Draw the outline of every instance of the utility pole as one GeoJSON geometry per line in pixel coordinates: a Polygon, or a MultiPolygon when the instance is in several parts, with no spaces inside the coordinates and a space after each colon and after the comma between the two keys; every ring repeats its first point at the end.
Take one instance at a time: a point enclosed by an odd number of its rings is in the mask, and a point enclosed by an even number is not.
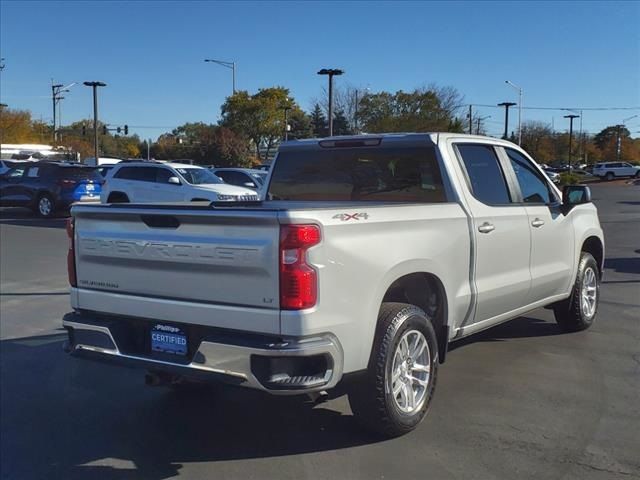
{"type": "Polygon", "coordinates": [[[573,121],[575,118],[579,118],[579,115],[571,114],[569,115],[565,115],[564,118],[568,118],[570,120],[569,139],[569,171],[571,171],[572,165],[572,141],[573,125],[573,121]]]}
{"type": "Polygon", "coordinates": [[[232,91],[235,96],[236,90],[236,61],[231,62],[212,59],[205,59],[204,62],[215,63],[224,67],[228,68],[232,70],[232,91]]]}
{"type": "Polygon", "coordinates": [[[58,97],[63,86],[62,84],[53,84],[53,82],[51,86],[52,92],[52,96],[53,118],[53,131],[52,133],[54,146],[57,141],[57,137],[56,128],[57,125],[56,120],[56,108],[58,100],[58,97]]]}
{"type": "Polygon", "coordinates": [[[7,107],[9,105],[2,103],[0,103],[0,146],[2,143],[2,135],[3,131],[1,121],[1,117],[3,109],[7,107]]]}
{"type": "Polygon", "coordinates": [[[472,106],[470,103],[469,108],[468,114],[469,124],[469,132],[467,133],[471,134],[473,133],[473,129],[472,110],[472,106]]]}
{"type": "Polygon", "coordinates": [[[480,135],[480,131],[481,121],[485,120],[486,119],[491,118],[491,115],[483,117],[479,117],[476,119],[477,121],[476,135],[480,135]]]}
{"type": "Polygon", "coordinates": [[[505,108],[505,121],[503,139],[506,140],[508,139],[508,127],[509,113],[509,109],[512,105],[513,106],[517,104],[513,102],[503,102],[498,104],[498,106],[501,106],[505,108]]]}
{"type": "Polygon", "coordinates": [[[105,83],[97,81],[85,81],[84,84],[86,86],[92,87],[93,91],[93,98],[94,120],[94,152],[96,164],[97,164],[99,157],[98,129],[98,113],[97,90],[98,87],[104,87],[107,85],[105,83]]]}
{"type": "Polygon", "coordinates": [[[616,126],[617,128],[617,132],[616,155],[616,160],[619,161],[621,160],[621,138],[622,128],[626,128],[625,123],[626,125],[626,122],[637,117],[638,117],[638,115],[634,115],[632,116],[622,120],[622,124],[616,126]]]}
{"type": "Polygon", "coordinates": [[[356,88],[355,92],[355,96],[354,115],[354,133],[358,135],[358,91],[356,88]]]}

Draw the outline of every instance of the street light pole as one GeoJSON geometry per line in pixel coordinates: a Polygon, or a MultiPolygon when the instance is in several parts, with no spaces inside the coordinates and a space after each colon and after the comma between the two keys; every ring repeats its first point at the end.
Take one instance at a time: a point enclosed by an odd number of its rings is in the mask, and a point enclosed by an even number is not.
{"type": "Polygon", "coordinates": [[[291,108],[291,106],[286,104],[281,107],[283,109],[284,113],[284,141],[287,142],[288,140],[288,133],[289,129],[288,122],[288,112],[291,108]]]}
{"type": "Polygon", "coordinates": [[[505,120],[504,133],[502,138],[506,140],[507,140],[508,136],[508,129],[509,109],[510,107],[516,105],[516,103],[512,102],[503,102],[498,104],[498,106],[501,106],[505,108],[505,120]]]}
{"type": "Polygon", "coordinates": [[[85,81],[84,84],[86,86],[92,87],[93,91],[93,98],[94,120],[94,149],[95,161],[98,162],[99,155],[98,134],[98,114],[97,91],[97,87],[104,87],[107,85],[105,83],[97,81],[85,81]]]}
{"type": "Polygon", "coordinates": [[[480,133],[481,120],[482,121],[492,117],[491,116],[490,114],[489,116],[479,117],[477,119],[477,123],[476,134],[479,135],[480,133]]]}
{"type": "Polygon", "coordinates": [[[204,61],[208,63],[215,63],[224,67],[228,68],[232,70],[232,91],[235,96],[236,90],[236,62],[223,61],[219,60],[211,59],[205,59],[204,61]]]}
{"type": "Polygon", "coordinates": [[[511,81],[507,80],[504,82],[506,83],[514,88],[519,92],[518,115],[518,145],[521,145],[522,135],[522,114],[523,92],[522,88],[514,84],[511,81]]]}
{"type": "Polygon", "coordinates": [[[564,118],[568,118],[570,120],[569,139],[569,171],[571,171],[572,163],[572,139],[573,125],[573,121],[575,118],[579,118],[579,115],[571,114],[569,115],[565,115],[564,118]]]}
{"type": "Polygon", "coordinates": [[[344,71],[340,69],[322,69],[316,73],[319,75],[327,75],[329,78],[329,89],[328,93],[329,97],[328,113],[329,129],[329,137],[333,136],[333,76],[340,75],[344,74],[344,71]]]}

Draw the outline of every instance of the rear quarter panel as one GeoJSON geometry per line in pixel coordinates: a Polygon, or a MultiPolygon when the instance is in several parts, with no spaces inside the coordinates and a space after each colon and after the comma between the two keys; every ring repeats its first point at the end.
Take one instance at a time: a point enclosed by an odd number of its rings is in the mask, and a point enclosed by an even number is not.
{"type": "Polygon", "coordinates": [[[281,311],[281,330],[284,335],[306,335],[324,332],[333,332],[342,344],[345,356],[345,372],[360,370],[367,366],[375,332],[379,308],[386,291],[395,280],[410,273],[425,272],[437,275],[447,291],[449,319],[451,323],[462,321],[469,305],[471,295],[469,282],[470,242],[466,216],[457,202],[427,205],[362,206],[340,210],[298,210],[282,212],[279,219],[281,223],[318,223],[322,230],[322,243],[308,251],[308,260],[319,272],[319,298],[316,307],[301,312],[281,311]],[[343,214],[366,214],[367,218],[344,220],[343,214]]]}

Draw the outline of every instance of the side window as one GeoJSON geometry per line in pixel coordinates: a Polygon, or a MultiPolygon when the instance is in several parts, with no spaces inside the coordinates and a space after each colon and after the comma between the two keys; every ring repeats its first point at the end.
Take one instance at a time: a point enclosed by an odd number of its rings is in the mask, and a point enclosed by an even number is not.
{"type": "Polygon", "coordinates": [[[497,156],[493,147],[489,145],[469,144],[458,144],[456,147],[462,159],[469,178],[471,191],[475,198],[484,203],[490,205],[499,205],[510,204],[511,200],[506,181],[497,156]]]}
{"type": "Polygon", "coordinates": [[[522,195],[524,203],[539,203],[550,204],[553,198],[549,189],[548,184],[539,174],[528,159],[515,150],[508,148],[504,148],[506,152],[516,176],[522,195]]]}
{"type": "Polygon", "coordinates": [[[156,175],[155,182],[158,183],[167,184],[170,177],[175,176],[171,171],[165,168],[156,168],[156,175]]]}
{"type": "Polygon", "coordinates": [[[116,178],[127,180],[132,180],[148,182],[156,182],[156,168],[152,167],[123,167],[113,176],[116,178]]]}
{"type": "Polygon", "coordinates": [[[18,167],[9,171],[6,175],[9,178],[18,178],[23,177],[25,171],[25,167],[18,167]]]}
{"type": "Polygon", "coordinates": [[[117,172],[112,176],[115,178],[126,180],[132,180],[133,178],[135,168],[131,167],[124,167],[117,170],[117,172]]]}
{"type": "Polygon", "coordinates": [[[39,171],[39,167],[31,167],[28,169],[27,176],[27,177],[32,178],[36,178],[40,175],[38,173],[39,171]]]}

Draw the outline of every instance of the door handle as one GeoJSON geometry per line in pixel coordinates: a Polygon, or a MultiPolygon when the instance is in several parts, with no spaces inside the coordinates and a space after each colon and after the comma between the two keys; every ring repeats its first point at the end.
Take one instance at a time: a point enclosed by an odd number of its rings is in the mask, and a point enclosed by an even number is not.
{"type": "Polygon", "coordinates": [[[538,228],[544,225],[545,222],[541,219],[539,218],[535,218],[531,223],[532,226],[538,228]]]}
{"type": "Polygon", "coordinates": [[[483,223],[483,224],[478,227],[478,231],[482,233],[488,233],[492,232],[495,228],[495,227],[492,223],[486,222],[483,223]]]}

